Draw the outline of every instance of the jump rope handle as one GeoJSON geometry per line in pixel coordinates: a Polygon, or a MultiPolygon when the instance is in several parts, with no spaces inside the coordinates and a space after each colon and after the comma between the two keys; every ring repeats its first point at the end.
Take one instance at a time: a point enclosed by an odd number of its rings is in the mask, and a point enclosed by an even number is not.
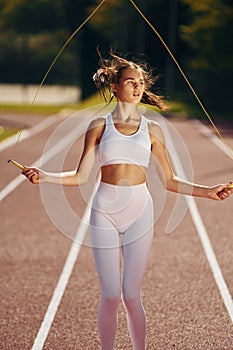
{"type": "Polygon", "coordinates": [[[24,170],[26,169],[25,166],[11,159],[10,158],[7,162],[7,163],[11,163],[23,171],[24,170]]]}
{"type": "Polygon", "coordinates": [[[226,187],[229,188],[233,188],[233,183],[231,183],[226,187]]]}
{"type": "MultiPolygon", "coordinates": [[[[11,163],[23,171],[24,170],[27,168],[23,165],[15,161],[15,160],[10,159],[6,162],[9,163],[11,163]]],[[[40,176],[37,176],[37,180],[39,177],[40,176]]]]}

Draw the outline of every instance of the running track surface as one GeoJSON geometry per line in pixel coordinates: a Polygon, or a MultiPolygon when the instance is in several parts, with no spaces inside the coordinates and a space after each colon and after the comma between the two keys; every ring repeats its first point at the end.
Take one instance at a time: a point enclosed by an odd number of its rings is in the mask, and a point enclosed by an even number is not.
{"type": "MultiPolygon", "coordinates": [[[[91,248],[82,246],[60,299],[58,309],[54,311],[54,318],[42,345],[36,345],[36,338],[49,306],[73,242],[59,231],[50,220],[42,203],[39,187],[24,181],[1,201],[1,243],[0,247],[1,271],[1,310],[0,349],[9,350],[23,350],[32,349],[34,344],[34,350],[95,350],[100,349],[97,327],[97,314],[99,299],[99,288],[91,248]]],[[[170,236],[164,232],[177,196],[168,192],[165,206],[155,226],[155,238],[150,254],[142,291],[142,296],[147,315],[147,350],[233,350],[232,321],[218,287],[189,211],[176,229],[170,236]]],[[[170,121],[180,133],[188,148],[193,164],[195,182],[210,185],[233,180],[229,178],[233,171],[232,159],[207,138],[192,121],[181,121],[174,119],[170,121]]],[[[229,294],[233,296],[233,239],[232,218],[233,198],[220,202],[196,198],[195,201],[229,294]]],[[[23,141],[18,146],[16,154],[17,160],[29,165],[39,158],[44,147],[52,132],[61,121],[59,117],[53,124],[34,136],[23,141]]],[[[114,349],[127,350],[132,348],[127,329],[124,309],[121,304],[119,311],[119,325],[114,349]]],[[[1,152],[1,189],[5,188],[19,173],[18,169],[6,163],[10,153],[10,147],[1,152]]],[[[81,217],[85,212],[85,201],[78,188],[65,188],[65,193],[73,210],[81,217]]],[[[64,166],[67,170],[75,167],[79,159],[83,141],[82,136],[70,150],[65,160],[64,166]]],[[[222,130],[229,145],[233,148],[232,130],[222,130]]],[[[38,116],[29,122],[37,124],[43,120],[38,116]]],[[[18,116],[10,115],[11,121],[18,120],[18,116]]]]}

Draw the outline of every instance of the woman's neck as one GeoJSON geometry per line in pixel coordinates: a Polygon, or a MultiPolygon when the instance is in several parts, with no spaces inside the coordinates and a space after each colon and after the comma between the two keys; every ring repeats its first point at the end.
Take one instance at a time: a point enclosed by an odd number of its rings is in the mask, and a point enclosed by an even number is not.
{"type": "Polygon", "coordinates": [[[118,121],[125,122],[129,122],[133,120],[139,120],[140,118],[140,116],[137,110],[137,105],[135,104],[126,103],[122,102],[118,102],[116,107],[112,113],[114,119],[118,121]]]}

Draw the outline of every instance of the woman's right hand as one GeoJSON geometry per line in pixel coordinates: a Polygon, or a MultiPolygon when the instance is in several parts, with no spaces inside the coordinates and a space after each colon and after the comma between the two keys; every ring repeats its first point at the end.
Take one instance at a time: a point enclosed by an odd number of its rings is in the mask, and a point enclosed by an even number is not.
{"type": "Polygon", "coordinates": [[[25,168],[22,172],[22,173],[31,183],[36,184],[42,183],[45,182],[45,173],[41,170],[37,168],[33,168],[25,166],[25,168]]]}

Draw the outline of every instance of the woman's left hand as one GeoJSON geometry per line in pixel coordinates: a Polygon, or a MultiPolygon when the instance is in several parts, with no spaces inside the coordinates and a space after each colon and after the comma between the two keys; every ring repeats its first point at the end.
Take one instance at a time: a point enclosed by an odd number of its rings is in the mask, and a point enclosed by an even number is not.
{"type": "Polygon", "coordinates": [[[233,194],[233,187],[232,187],[228,186],[231,185],[232,186],[232,182],[229,182],[231,183],[219,185],[211,187],[209,193],[209,198],[215,200],[223,200],[227,198],[231,195],[233,194]]]}

